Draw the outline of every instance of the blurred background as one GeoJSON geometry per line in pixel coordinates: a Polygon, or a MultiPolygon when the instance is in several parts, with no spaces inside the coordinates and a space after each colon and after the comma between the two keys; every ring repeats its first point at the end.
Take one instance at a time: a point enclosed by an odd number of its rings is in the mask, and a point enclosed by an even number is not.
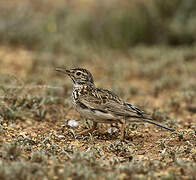
{"type": "Polygon", "coordinates": [[[196,33],[196,4],[194,0],[175,0],[171,1],[153,0],[148,1],[144,0],[127,0],[123,1],[117,0],[113,0],[109,2],[102,1],[82,0],[77,1],[61,0],[54,1],[48,0],[41,1],[35,0],[23,1],[19,0],[11,1],[2,0],[0,4],[0,16],[1,20],[0,29],[0,43],[16,46],[22,46],[30,49],[42,51],[45,50],[52,52],[70,52],[73,47],[89,46],[109,48],[124,50],[139,44],[152,45],[158,45],[162,44],[171,46],[188,45],[193,45],[196,40],[195,31],[196,33]]]}

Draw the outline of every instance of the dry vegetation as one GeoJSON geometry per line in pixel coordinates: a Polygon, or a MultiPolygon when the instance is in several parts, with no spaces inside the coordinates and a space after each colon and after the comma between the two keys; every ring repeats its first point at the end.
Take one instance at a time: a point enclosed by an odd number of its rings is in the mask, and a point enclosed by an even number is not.
{"type": "MultiPolygon", "coordinates": [[[[196,6],[179,5],[178,13],[169,14],[160,9],[161,14],[157,17],[153,15],[154,11],[135,10],[136,16],[132,13],[132,24],[121,20],[126,17],[130,18],[127,9],[121,9],[120,16],[115,16],[107,4],[93,4],[88,1],[81,1],[81,3],[68,3],[64,7],[61,0],[54,6],[47,0],[47,6],[36,1],[29,3],[18,3],[14,5],[2,1],[0,5],[0,35],[0,70],[0,179],[10,180],[15,179],[158,179],[194,179],[196,175],[196,65],[196,48],[194,44],[195,38],[192,34],[193,27],[186,26],[184,31],[168,26],[170,31],[159,38],[155,26],[159,18],[166,18],[168,25],[175,21],[180,27],[181,23],[177,21],[179,13],[183,11],[183,7],[187,7],[189,13],[196,6]],[[71,67],[84,67],[90,70],[95,77],[96,86],[111,89],[122,98],[152,113],[154,118],[159,122],[175,129],[174,134],[152,125],[141,123],[133,123],[127,124],[125,142],[119,141],[119,126],[116,132],[109,133],[109,125],[100,124],[98,130],[87,136],[78,136],[77,132],[91,126],[91,122],[83,120],[72,108],[71,99],[72,85],[70,80],[54,70],[56,66],[71,67]],[[145,17],[151,22],[153,16],[155,20],[151,30],[145,22],[142,26],[143,33],[136,28],[127,37],[114,35],[118,32],[122,35],[132,27],[141,27],[134,24],[145,17]],[[79,123],[78,127],[72,127],[68,124],[71,119],[79,123]],[[107,13],[108,15],[104,22],[107,25],[99,24],[107,13]],[[153,41],[148,37],[155,28],[153,41]],[[170,47],[175,43],[189,46],[170,47]],[[151,16],[141,15],[142,11],[147,13],[151,12],[151,16]],[[139,43],[146,44],[132,48],[132,46],[139,43]],[[110,25],[115,31],[110,34],[110,25]],[[122,28],[116,29],[120,22],[122,28]],[[104,14],[98,14],[100,8],[104,14]],[[139,35],[143,35],[143,39],[138,39],[139,35]],[[172,16],[171,20],[164,15],[172,16]],[[95,20],[99,20],[97,24],[93,24],[95,20]],[[81,6],[80,12],[76,6],[81,6]],[[78,14],[73,17],[73,12],[78,14]],[[138,17],[137,22],[133,17],[138,17]],[[178,30],[177,35],[174,30],[178,30]],[[156,42],[160,42],[159,47],[156,42]]],[[[128,8],[138,9],[133,5],[135,1],[131,1],[132,7],[128,7],[126,3],[120,4],[128,8]]],[[[146,10],[151,7],[155,8],[153,2],[146,10]]],[[[144,8],[143,4],[137,6],[144,8]]],[[[174,4],[168,4],[173,8],[174,4]]],[[[164,23],[160,25],[167,27],[164,23]]]]}

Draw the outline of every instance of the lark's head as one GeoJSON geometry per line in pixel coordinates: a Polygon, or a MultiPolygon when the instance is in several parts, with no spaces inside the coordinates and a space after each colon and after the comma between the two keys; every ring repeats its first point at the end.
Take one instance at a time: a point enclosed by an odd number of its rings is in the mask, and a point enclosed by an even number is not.
{"type": "Polygon", "coordinates": [[[56,68],[56,71],[58,71],[68,75],[72,80],[75,86],[76,85],[89,84],[94,85],[94,82],[92,74],[87,70],[82,68],[75,68],[68,70],[64,68],[56,68]]]}

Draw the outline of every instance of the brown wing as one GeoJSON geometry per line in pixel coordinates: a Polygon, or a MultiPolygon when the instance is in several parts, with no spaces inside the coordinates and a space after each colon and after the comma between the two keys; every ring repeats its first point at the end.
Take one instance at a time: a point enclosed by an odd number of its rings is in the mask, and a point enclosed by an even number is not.
{"type": "Polygon", "coordinates": [[[83,95],[80,96],[79,101],[87,107],[91,108],[92,109],[101,111],[116,115],[117,116],[130,117],[141,118],[142,116],[142,111],[135,107],[130,104],[126,103],[113,93],[110,91],[102,89],[99,89],[97,88],[87,94],[83,95]]]}

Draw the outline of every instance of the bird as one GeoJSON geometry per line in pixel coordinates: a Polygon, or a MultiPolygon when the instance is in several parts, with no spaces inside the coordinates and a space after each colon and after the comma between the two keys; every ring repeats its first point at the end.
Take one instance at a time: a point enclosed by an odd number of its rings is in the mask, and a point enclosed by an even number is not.
{"type": "Polygon", "coordinates": [[[86,135],[93,132],[97,127],[97,123],[111,123],[109,124],[117,123],[121,123],[121,128],[120,126],[121,132],[120,139],[124,141],[125,133],[126,122],[139,122],[137,121],[146,122],[158,126],[169,131],[173,132],[174,130],[158,123],[153,121],[153,120],[146,112],[131,104],[123,100],[119,97],[113,92],[109,90],[96,87],[93,76],[87,69],[81,68],[75,68],[69,69],[58,67],[57,66],[56,71],[63,73],[69,76],[73,83],[72,100],[73,106],[79,113],[83,118],[91,120],[93,122],[92,127],[88,129],[81,132],[80,134],[86,135]]]}

